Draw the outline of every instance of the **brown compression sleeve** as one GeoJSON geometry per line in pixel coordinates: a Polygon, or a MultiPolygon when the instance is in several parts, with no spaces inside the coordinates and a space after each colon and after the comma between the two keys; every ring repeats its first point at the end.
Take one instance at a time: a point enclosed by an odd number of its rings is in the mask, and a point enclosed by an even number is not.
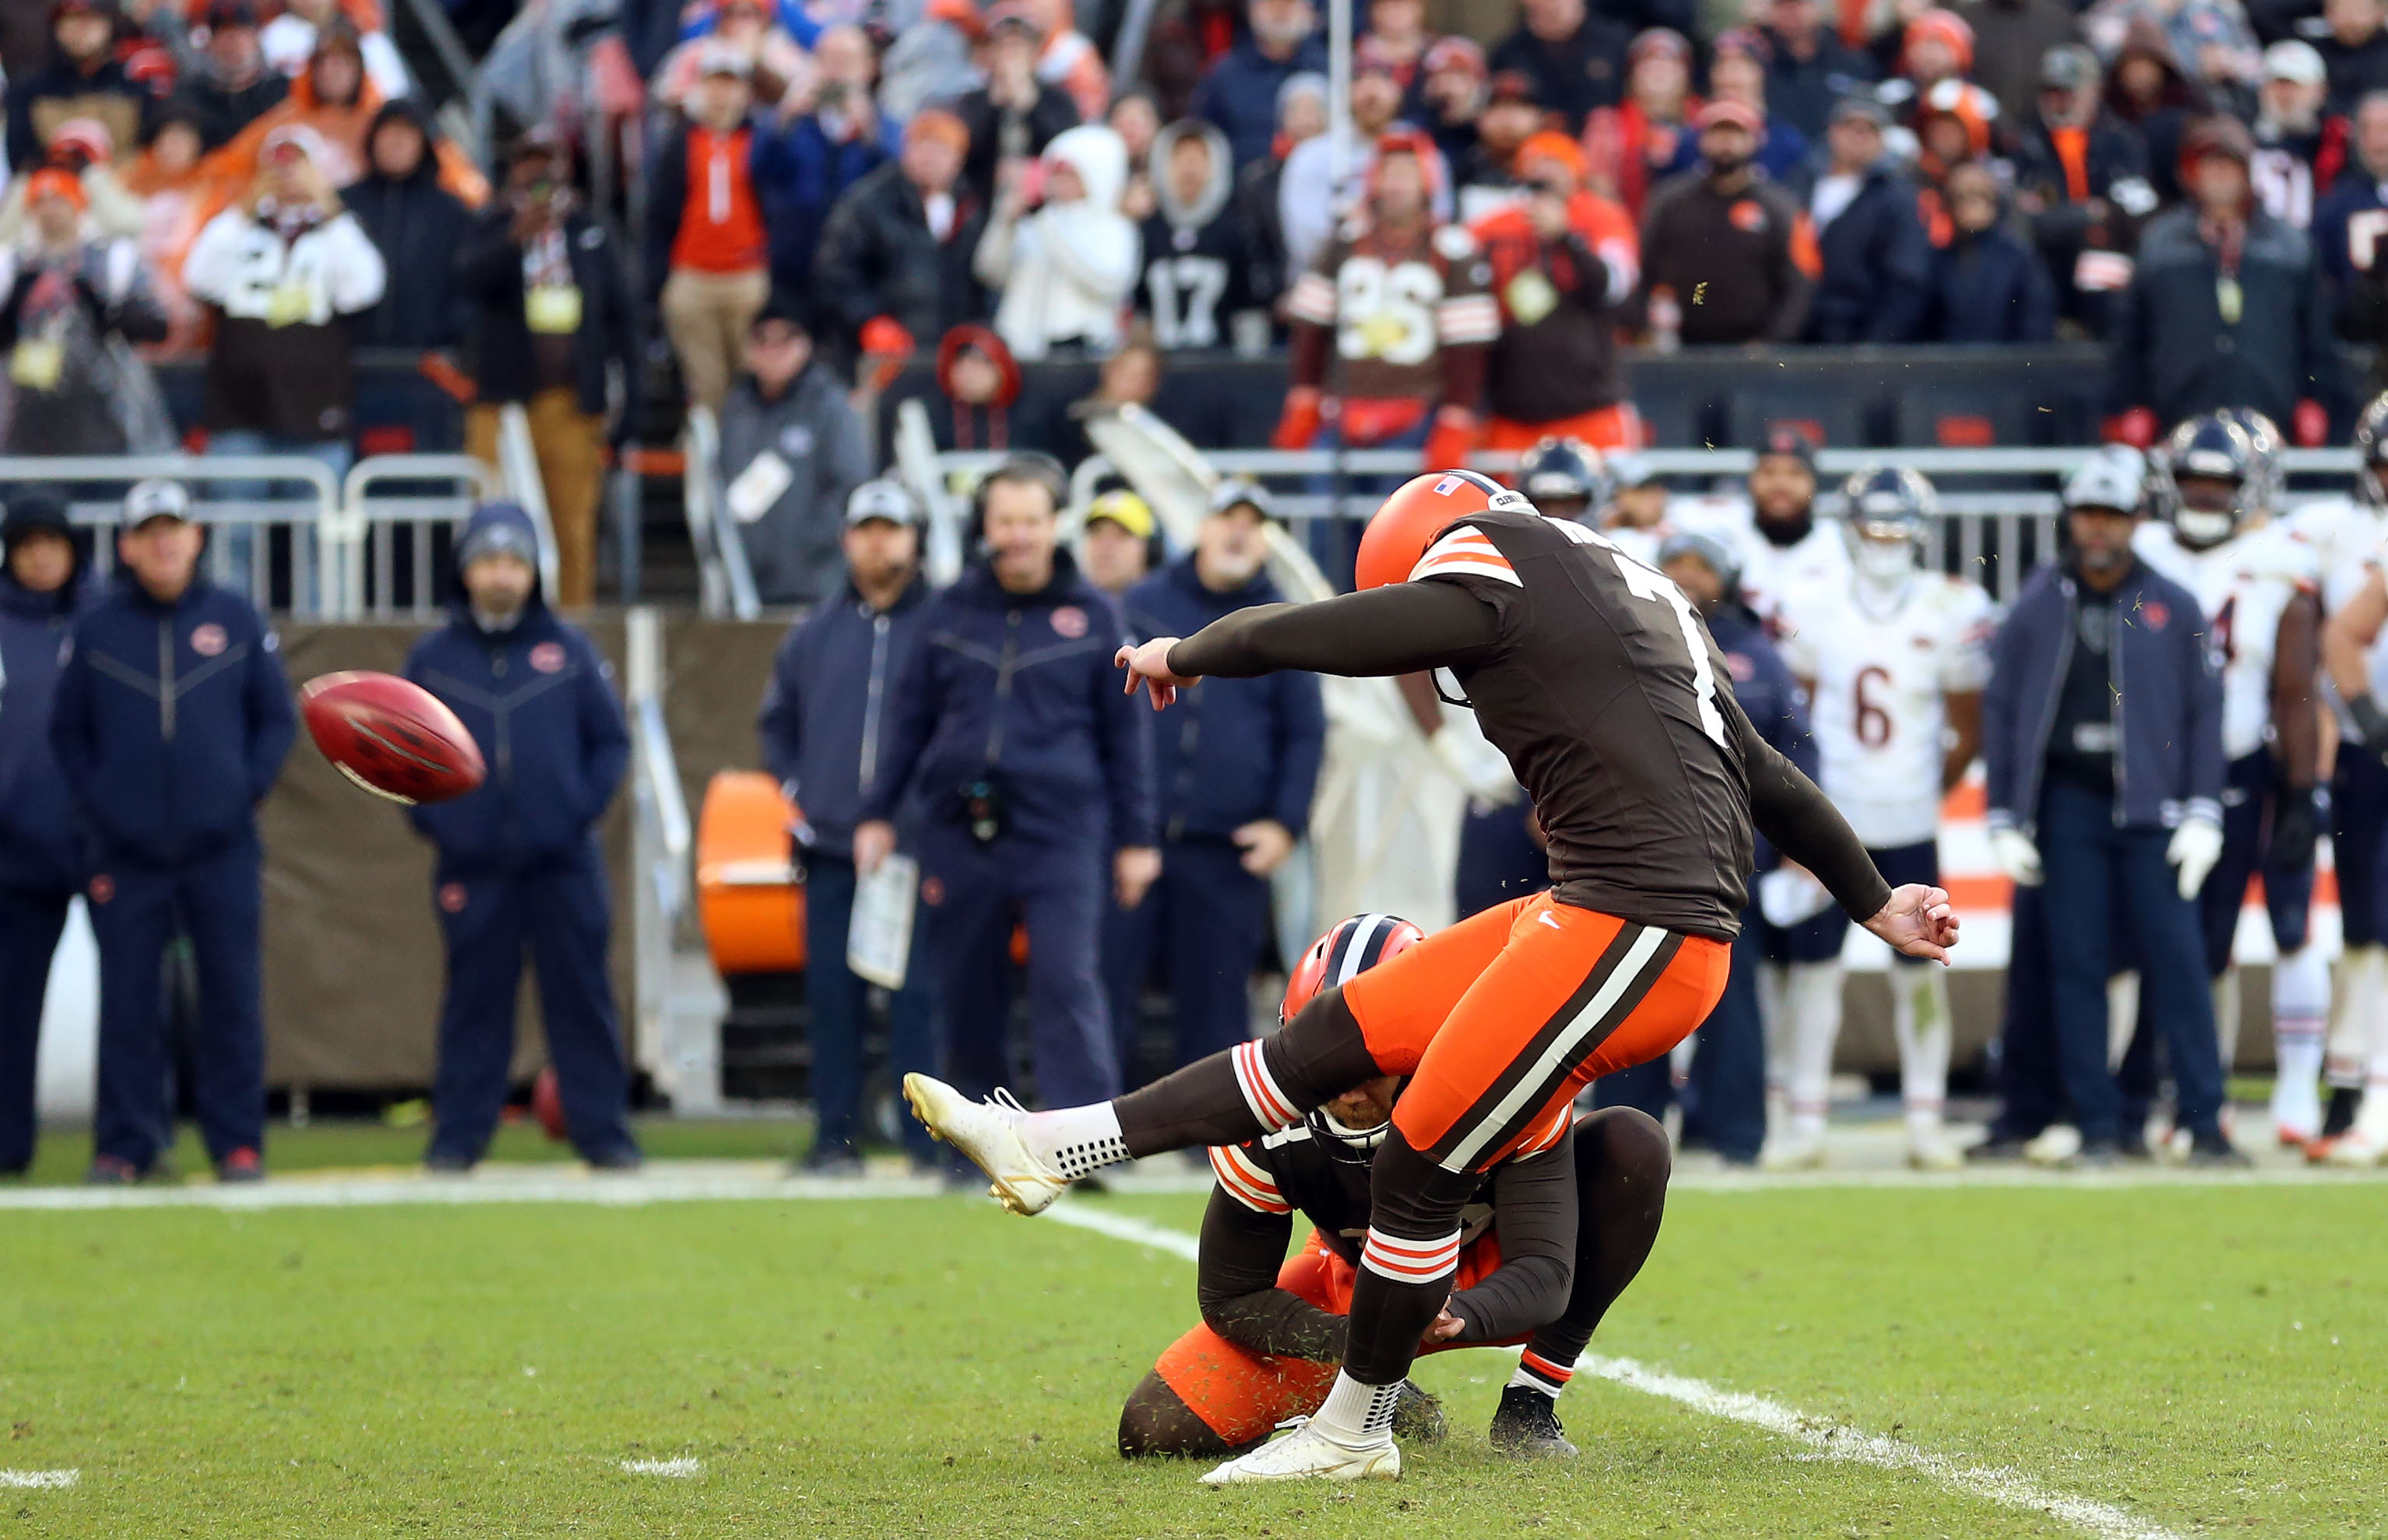
{"type": "Polygon", "coordinates": [[[1877,914],[1891,893],[1865,848],[1840,813],[1805,774],[1759,736],[1745,713],[1728,694],[1721,698],[1744,757],[1753,821],[1758,830],[1787,858],[1809,870],[1851,918],[1863,922],[1877,914]]]}
{"type": "Polygon", "coordinates": [[[1575,1262],[1580,1209],[1576,1176],[1577,1160],[1570,1133],[1550,1150],[1526,1159],[1507,1161],[1495,1169],[1492,1203],[1501,1265],[1474,1287],[1454,1294],[1448,1307],[1467,1323],[1457,1340],[1463,1343],[1497,1342],[1531,1332],[1558,1319],[1568,1305],[1575,1262]]]}
{"type": "Polygon", "coordinates": [[[1388,676],[1472,663],[1498,644],[1498,617],[1491,605],[1454,582],[1440,579],[1399,583],[1308,604],[1249,606],[1213,623],[1171,648],[1168,666],[1180,676],[1250,677],[1281,669],[1297,669],[1354,677],[1388,676]]]}
{"type": "Polygon", "coordinates": [[[1345,1344],[1345,1321],[1275,1284],[1292,1228],[1292,1216],[1261,1214],[1214,1187],[1200,1230],[1198,1296],[1203,1322],[1224,1339],[1253,1353],[1320,1362],[1340,1361],[1345,1344]]]}

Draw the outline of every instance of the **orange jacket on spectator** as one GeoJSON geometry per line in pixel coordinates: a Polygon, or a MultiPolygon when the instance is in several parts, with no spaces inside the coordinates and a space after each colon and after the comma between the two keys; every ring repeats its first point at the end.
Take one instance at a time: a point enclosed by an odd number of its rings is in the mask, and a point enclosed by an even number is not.
{"type": "MultiPolygon", "coordinates": [[[[346,186],[365,170],[367,134],[384,101],[370,81],[362,83],[353,103],[345,108],[318,101],[311,72],[294,79],[286,99],[250,123],[242,133],[206,159],[200,169],[215,185],[209,217],[241,196],[256,178],[263,142],[276,128],[294,123],[311,127],[321,136],[338,163],[324,169],[334,186],[346,186]]],[[[444,137],[436,146],[440,185],[472,209],[481,208],[490,195],[488,181],[458,146],[444,137]]]]}

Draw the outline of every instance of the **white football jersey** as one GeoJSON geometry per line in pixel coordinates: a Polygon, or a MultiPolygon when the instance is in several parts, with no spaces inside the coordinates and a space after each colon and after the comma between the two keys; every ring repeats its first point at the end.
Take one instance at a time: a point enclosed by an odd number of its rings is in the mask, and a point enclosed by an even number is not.
{"type": "Polygon", "coordinates": [[[2144,523],[2134,536],[2134,550],[2149,566],[2197,595],[2223,660],[2223,740],[2226,756],[2234,761],[2261,748],[2268,736],[2278,632],[2283,614],[2299,592],[2319,592],[2322,571],[2314,547],[2280,523],[2266,523],[2202,552],[2180,545],[2168,524],[2144,523]]]}
{"type": "MultiPolygon", "coordinates": [[[[2383,569],[2383,541],[2388,541],[2388,517],[2346,495],[2307,502],[2291,513],[2283,522],[2315,549],[2322,575],[2321,592],[2326,613],[2336,613],[2356,596],[2374,574],[2383,569]]],[[[2383,628],[2367,656],[2374,695],[2388,693],[2388,628],[2383,628]]],[[[2342,723],[2342,737],[2353,737],[2353,724],[2325,674],[2323,691],[2342,723]]]]}
{"type": "Polygon", "coordinates": [[[1979,692],[1987,685],[1994,625],[1992,601],[1979,586],[1920,570],[1886,613],[1876,613],[1850,583],[1801,589],[1783,610],[1783,655],[1796,676],[1812,681],[1811,723],[1819,751],[1821,785],[1867,846],[1879,849],[1933,841],[1939,826],[1947,694],[1979,692]]]}
{"type": "Polygon", "coordinates": [[[1839,519],[1819,518],[1808,535],[1788,547],[1777,546],[1759,531],[1753,515],[1735,529],[1742,563],[1741,591],[1744,601],[1764,622],[1780,629],[1784,608],[1794,597],[1810,589],[1846,593],[1853,579],[1851,557],[1839,519]]]}

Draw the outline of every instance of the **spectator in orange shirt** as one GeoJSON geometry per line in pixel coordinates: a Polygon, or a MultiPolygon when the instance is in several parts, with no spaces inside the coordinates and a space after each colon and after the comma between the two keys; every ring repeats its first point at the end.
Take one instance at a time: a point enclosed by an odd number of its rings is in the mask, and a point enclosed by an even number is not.
{"type": "Polygon", "coordinates": [[[687,102],[690,121],[667,142],[652,165],[646,268],[691,404],[717,408],[729,391],[750,324],[769,295],[768,246],[752,167],[761,130],[752,120],[751,63],[744,52],[727,45],[707,49],[687,102]]]}
{"type": "Polygon", "coordinates": [[[1625,395],[1616,350],[1617,308],[1632,296],[1639,280],[1638,242],[1632,221],[1618,204],[1584,190],[1585,159],[1578,142],[1553,131],[1528,138],[1517,158],[1526,197],[1476,224],[1474,234],[1492,267],[1492,289],[1501,307],[1501,331],[1486,363],[1488,422],[1483,445],[1495,450],[1524,450],[1547,436],[1578,439],[1601,449],[1633,449],[1642,442],[1639,420],[1625,395]]]}
{"type": "Polygon", "coordinates": [[[1626,99],[1620,107],[1597,108],[1588,116],[1584,137],[1589,190],[1620,204],[1638,219],[1651,187],[1673,168],[1689,135],[1689,121],[1701,104],[1690,94],[1692,49],[1683,35],[1669,29],[1654,28],[1638,34],[1629,47],[1626,99]]]}

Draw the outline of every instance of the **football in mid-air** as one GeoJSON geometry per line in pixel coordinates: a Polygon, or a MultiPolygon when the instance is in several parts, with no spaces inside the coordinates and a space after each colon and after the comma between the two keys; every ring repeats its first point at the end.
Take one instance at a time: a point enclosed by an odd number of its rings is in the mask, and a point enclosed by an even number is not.
{"type": "Polygon", "coordinates": [[[369,792],[402,803],[438,803],[458,797],[482,785],[486,772],[483,757],[474,739],[450,707],[416,684],[391,674],[342,670],[309,681],[300,691],[302,713],[311,735],[326,758],[346,777],[369,792]]]}

